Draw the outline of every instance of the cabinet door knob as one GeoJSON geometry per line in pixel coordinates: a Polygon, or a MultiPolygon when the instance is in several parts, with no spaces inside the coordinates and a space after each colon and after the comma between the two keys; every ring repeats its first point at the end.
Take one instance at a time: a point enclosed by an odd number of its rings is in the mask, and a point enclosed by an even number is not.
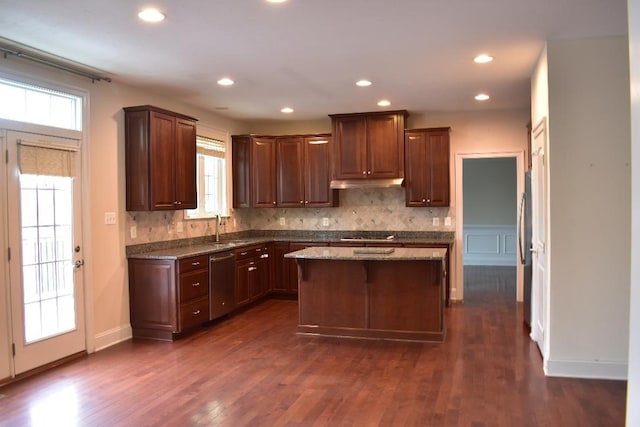
{"type": "Polygon", "coordinates": [[[429,199],[427,199],[427,203],[430,203],[432,201],[429,199]]]}
{"type": "Polygon", "coordinates": [[[426,199],[422,199],[422,203],[425,203],[426,201],[426,199]]]}
{"type": "Polygon", "coordinates": [[[305,203],[301,200],[298,202],[301,204],[305,203]]]}
{"type": "Polygon", "coordinates": [[[368,172],[364,171],[362,173],[363,175],[367,175],[365,174],[368,172]]]}
{"type": "Polygon", "coordinates": [[[371,173],[371,171],[367,171],[367,174],[370,175],[371,173]]]}
{"type": "Polygon", "coordinates": [[[276,201],[273,201],[272,204],[275,205],[276,205],[276,201]]]}

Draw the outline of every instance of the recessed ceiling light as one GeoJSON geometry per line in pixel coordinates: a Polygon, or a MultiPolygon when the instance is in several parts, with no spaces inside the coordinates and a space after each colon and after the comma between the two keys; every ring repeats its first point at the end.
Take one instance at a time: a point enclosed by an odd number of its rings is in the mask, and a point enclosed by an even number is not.
{"type": "Polygon", "coordinates": [[[372,84],[372,82],[368,80],[364,79],[363,79],[356,82],[356,85],[360,87],[364,87],[371,86],[372,84]]]}
{"type": "Polygon", "coordinates": [[[165,14],[154,8],[148,8],[143,10],[138,13],[138,17],[142,20],[146,22],[151,22],[153,23],[162,21],[166,18],[165,14]]]}
{"type": "Polygon", "coordinates": [[[287,1],[288,0],[266,0],[267,2],[272,3],[283,3],[287,1]]]}
{"type": "Polygon", "coordinates": [[[476,63],[481,64],[492,62],[494,58],[491,56],[487,54],[481,54],[477,56],[472,60],[476,63]]]}
{"type": "Polygon", "coordinates": [[[230,86],[234,84],[235,82],[235,81],[229,78],[225,77],[226,78],[222,78],[216,82],[222,86],[230,86]]]}
{"type": "Polygon", "coordinates": [[[478,101],[485,101],[490,99],[490,96],[486,94],[482,93],[480,93],[473,98],[478,101]]]}
{"type": "Polygon", "coordinates": [[[291,108],[289,107],[285,107],[280,110],[283,113],[288,113],[286,114],[292,113],[295,111],[291,108]]]}
{"type": "Polygon", "coordinates": [[[391,104],[391,102],[387,100],[381,100],[376,104],[379,106],[383,107],[390,106],[391,104]]]}

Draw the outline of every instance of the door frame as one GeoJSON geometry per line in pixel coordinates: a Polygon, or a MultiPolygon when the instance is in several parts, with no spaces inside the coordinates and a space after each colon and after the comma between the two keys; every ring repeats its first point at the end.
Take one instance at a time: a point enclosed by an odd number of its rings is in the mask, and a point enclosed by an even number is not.
{"type": "MultiPolygon", "coordinates": [[[[464,196],[463,193],[463,160],[468,159],[499,158],[516,158],[516,219],[520,212],[519,196],[524,190],[525,156],[525,150],[513,151],[483,152],[459,153],[455,153],[455,211],[456,215],[455,228],[455,241],[456,241],[454,254],[455,258],[455,278],[454,282],[455,286],[451,290],[451,299],[460,301],[464,301],[464,228],[463,205],[464,196]]],[[[517,261],[516,266],[517,281],[516,286],[516,301],[521,302],[523,299],[523,292],[524,270],[522,264],[517,261]]],[[[519,239],[515,244],[520,244],[519,239]]]]}
{"type": "MultiPolygon", "coordinates": [[[[5,130],[42,134],[46,134],[58,137],[78,139],[82,148],[81,152],[82,194],[81,219],[83,232],[81,245],[84,249],[84,266],[77,274],[83,274],[84,298],[85,346],[87,353],[95,352],[95,346],[93,304],[92,267],[93,261],[91,242],[91,207],[90,176],[88,167],[90,155],[89,133],[90,94],[87,90],[77,87],[64,85],[26,73],[22,74],[15,74],[3,71],[0,71],[0,77],[5,79],[76,95],[82,98],[82,130],[78,131],[4,119],[0,118],[0,137],[2,137],[2,158],[7,148],[5,130]]],[[[4,312],[8,318],[6,324],[7,329],[6,336],[2,336],[4,327],[0,321],[0,362],[3,362],[3,354],[8,356],[10,374],[8,378],[4,378],[0,370],[0,385],[5,379],[8,381],[15,377],[14,361],[11,352],[11,345],[14,339],[12,335],[10,307],[11,296],[10,294],[8,248],[9,248],[8,221],[8,203],[7,184],[5,178],[4,183],[0,184],[0,237],[3,247],[0,253],[2,257],[0,264],[0,278],[4,279],[0,286],[0,313],[4,312]]],[[[0,172],[3,177],[7,176],[6,162],[1,161],[0,172]]]]}

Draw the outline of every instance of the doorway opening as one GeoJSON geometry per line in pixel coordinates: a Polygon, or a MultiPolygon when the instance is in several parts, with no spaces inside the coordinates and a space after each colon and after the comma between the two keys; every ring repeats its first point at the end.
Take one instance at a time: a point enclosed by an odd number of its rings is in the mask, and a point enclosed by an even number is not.
{"type": "Polygon", "coordinates": [[[454,299],[464,301],[465,287],[476,287],[488,282],[503,295],[508,295],[512,302],[522,301],[522,266],[517,259],[518,243],[517,223],[519,204],[519,195],[523,192],[524,178],[524,151],[518,152],[504,152],[456,154],[456,292],[454,299]],[[505,287],[513,288],[505,293],[505,287]]]}
{"type": "Polygon", "coordinates": [[[516,301],[516,247],[517,233],[516,227],[517,195],[517,168],[516,159],[512,157],[500,158],[471,158],[463,160],[463,234],[464,249],[463,260],[465,279],[463,285],[467,296],[466,301],[470,303],[470,298],[479,299],[490,299],[494,297],[505,297],[514,302],[516,301]]]}

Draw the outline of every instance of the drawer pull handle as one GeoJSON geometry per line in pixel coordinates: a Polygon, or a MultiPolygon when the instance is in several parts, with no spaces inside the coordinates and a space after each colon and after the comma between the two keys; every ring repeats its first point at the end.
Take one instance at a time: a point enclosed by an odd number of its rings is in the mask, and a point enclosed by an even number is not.
{"type": "Polygon", "coordinates": [[[248,252],[241,252],[241,256],[247,255],[248,252]]]}
{"type": "Polygon", "coordinates": [[[269,254],[264,254],[259,257],[261,258],[268,258],[269,256],[269,254]]]}
{"type": "Polygon", "coordinates": [[[257,267],[253,266],[255,267],[249,267],[248,270],[249,272],[257,270],[257,267]]]}
{"type": "Polygon", "coordinates": [[[193,287],[197,287],[200,286],[200,282],[197,282],[192,284],[193,287]]]}
{"type": "Polygon", "coordinates": [[[198,308],[198,310],[193,311],[193,315],[197,315],[201,313],[201,312],[198,308]]]}
{"type": "Polygon", "coordinates": [[[200,262],[192,262],[191,264],[192,266],[196,266],[200,265],[200,262]]]}

